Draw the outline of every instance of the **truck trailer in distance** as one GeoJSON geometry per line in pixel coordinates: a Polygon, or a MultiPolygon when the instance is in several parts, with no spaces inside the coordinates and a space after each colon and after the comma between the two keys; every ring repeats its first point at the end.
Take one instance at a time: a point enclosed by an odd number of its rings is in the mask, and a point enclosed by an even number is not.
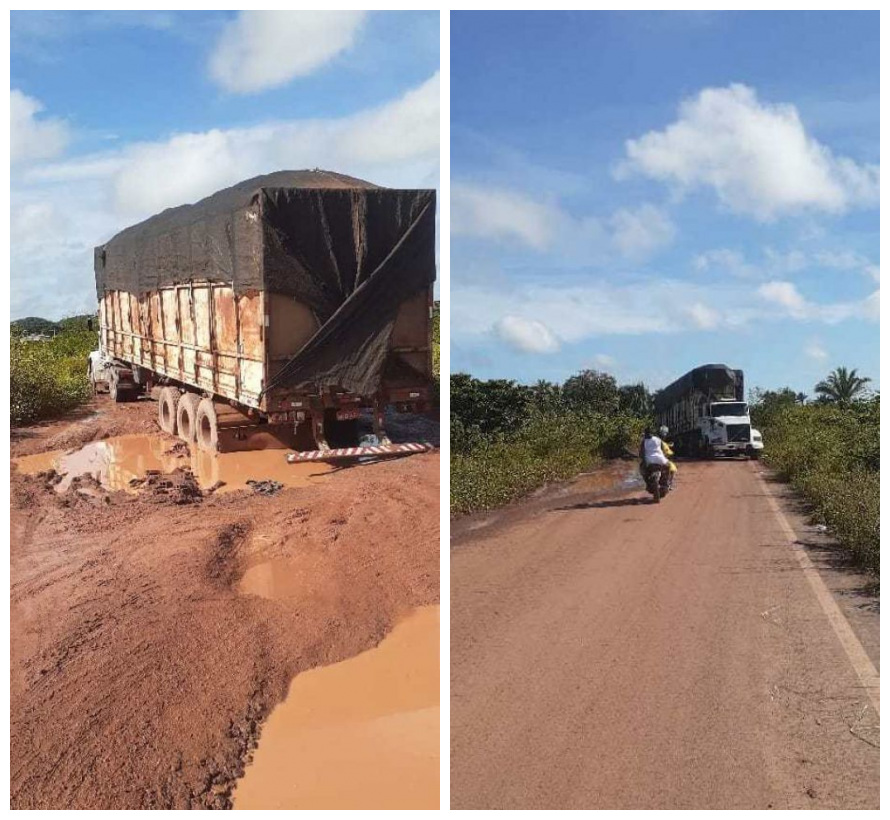
{"type": "Polygon", "coordinates": [[[758,457],[763,445],[760,433],[752,428],[748,404],[744,400],[744,372],[719,364],[710,364],[693,369],[656,394],[654,404],[659,425],[667,426],[679,453],[685,455],[707,456],[745,454],[754,458],[758,457]]]}
{"type": "Polygon", "coordinates": [[[431,323],[435,274],[435,191],[386,189],[336,173],[317,171],[281,171],[242,182],[194,204],[169,209],[122,232],[94,251],[101,345],[89,362],[93,386],[106,385],[117,402],[150,392],[158,399],[160,428],[206,450],[239,449],[239,443],[261,432],[279,446],[323,450],[356,444],[360,411],[370,410],[379,441],[388,442],[382,426],[385,407],[391,405],[404,412],[423,412],[428,406],[432,376],[431,323]]]}

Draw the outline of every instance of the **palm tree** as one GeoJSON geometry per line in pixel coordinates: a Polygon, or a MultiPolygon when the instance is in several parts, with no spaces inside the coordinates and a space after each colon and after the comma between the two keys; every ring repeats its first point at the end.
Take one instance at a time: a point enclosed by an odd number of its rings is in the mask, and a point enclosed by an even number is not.
{"type": "Polygon", "coordinates": [[[814,387],[821,400],[830,403],[848,404],[862,397],[867,385],[872,380],[867,377],[858,377],[856,368],[849,370],[845,367],[838,367],[827,376],[825,380],[821,381],[814,387]]]}

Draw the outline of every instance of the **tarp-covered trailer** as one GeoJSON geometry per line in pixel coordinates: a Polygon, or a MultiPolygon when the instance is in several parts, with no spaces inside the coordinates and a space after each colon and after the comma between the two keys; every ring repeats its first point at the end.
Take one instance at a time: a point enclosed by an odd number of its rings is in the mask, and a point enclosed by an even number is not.
{"type": "Polygon", "coordinates": [[[100,356],[93,359],[93,382],[105,379],[118,402],[151,390],[158,397],[160,427],[206,450],[238,448],[237,442],[262,431],[284,446],[351,446],[361,409],[372,409],[377,438],[387,441],[381,422],[387,404],[406,412],[421,412],[428,406],[432,376],[430,328],[435,267],[435,191],[385,189],[360,180],[324,171],[283,171],[245,181],[194,204],[169,209],[116,235],[94,251],[100,324],[100,356]]]}
{"type": "Polygon", "coordinates": [[[683,454],[732,454],[740,451],[754,456],[763,446],[758,431],[752,431],[748,405],[744,400],[744,375],[742,370],[731,368],[723,364],[708,364],[693,369],[657,393],[654,398],[654,409],[659,425],[667,426],[679,452],[683,454]]]}

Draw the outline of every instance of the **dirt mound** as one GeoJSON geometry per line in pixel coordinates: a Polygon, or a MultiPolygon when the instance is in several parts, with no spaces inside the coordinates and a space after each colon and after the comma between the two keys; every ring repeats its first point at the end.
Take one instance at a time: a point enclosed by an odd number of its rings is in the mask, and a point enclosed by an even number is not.
{"type": "Polygon", "coordinates": [[[179,505],[197,503],[203,500],[204,494],[194,475],[189,468],[179,468],[167,474],[156,470],[148,470],[143,478],[132,479],[129,483],[131,487],[140,491],[141,495],[155,503],[170,503],[179,505]]]}

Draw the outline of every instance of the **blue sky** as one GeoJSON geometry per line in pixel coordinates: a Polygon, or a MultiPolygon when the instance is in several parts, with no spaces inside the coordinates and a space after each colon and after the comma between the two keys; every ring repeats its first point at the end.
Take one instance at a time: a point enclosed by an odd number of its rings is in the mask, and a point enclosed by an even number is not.
{"type": "Polygon", "coordinates": [[[11,317],[34,315],[57,318],[95,308],[91,249],[122,229],[164,208],[196,200],[244,178],[281,169],[323,167],[395,187],[439,187],[439,14],[434,12],[13,12],[11,16],[11,198],[12,202],[11,317]]]}
{"type": "Polygon", "coordinates": [[[642,380],[658,388],[699,363],[722,362],[745,370],[749,386],[788,386],[811,393],[814,383],[837,364],[853,367],[879,381],[879,209],[879,21],[877,12],[664,12],[602,12],[508,13],[456,12],[451,16],[452,370],[530,382],[542,378],[560,381],[584,367],[610,371],[622,382],[642,380]]]}

